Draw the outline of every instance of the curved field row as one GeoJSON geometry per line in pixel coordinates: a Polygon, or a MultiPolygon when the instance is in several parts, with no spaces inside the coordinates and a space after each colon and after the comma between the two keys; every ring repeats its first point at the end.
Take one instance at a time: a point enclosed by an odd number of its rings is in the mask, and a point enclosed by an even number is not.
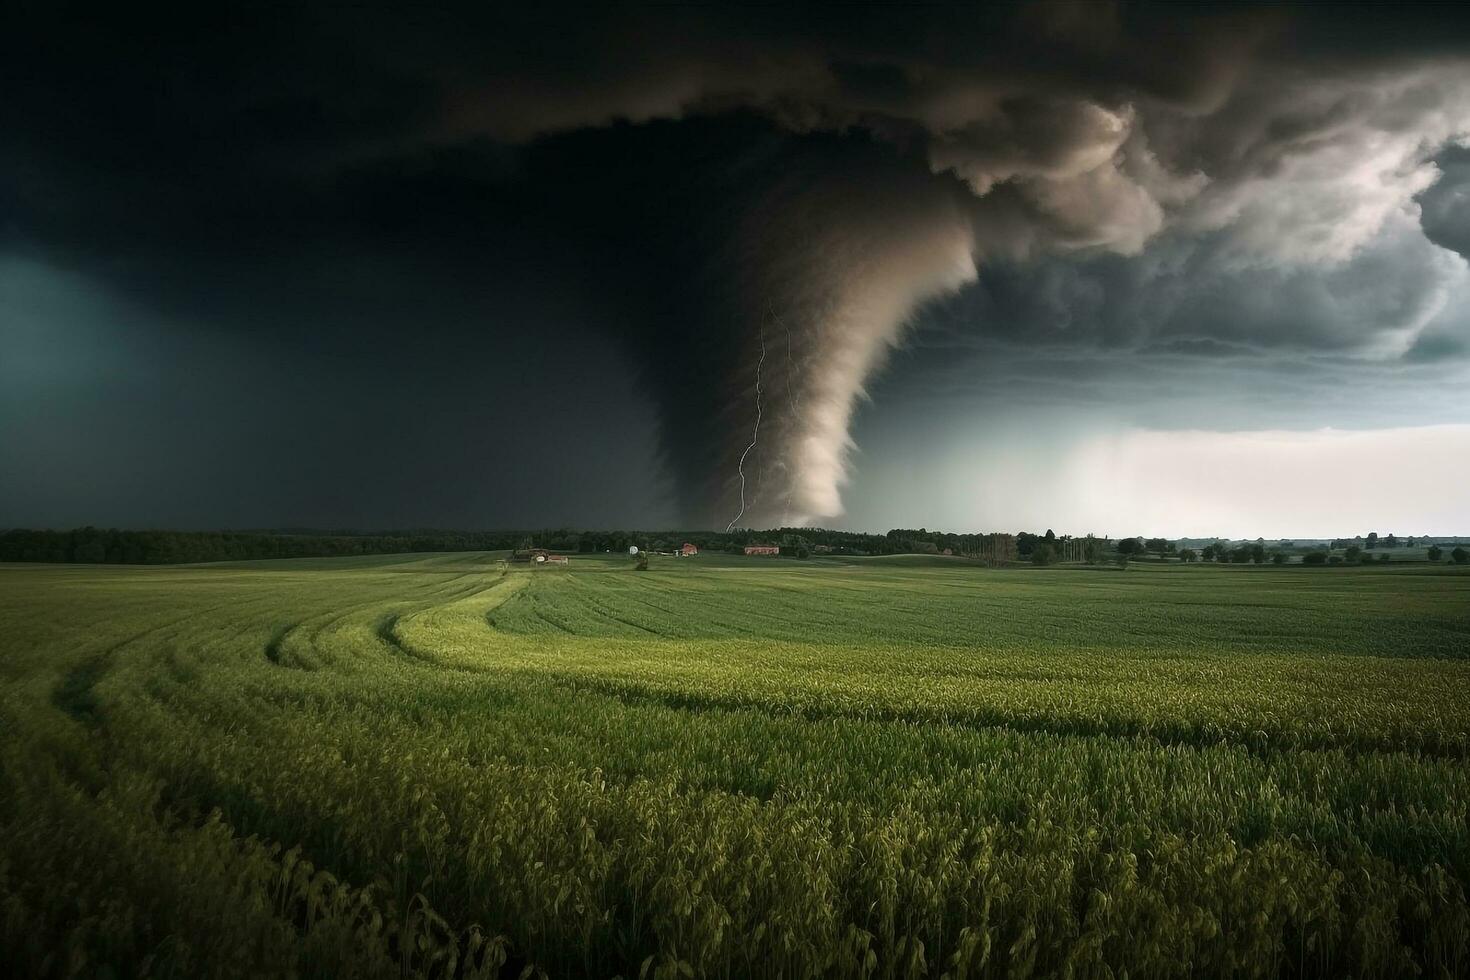
{"type": "Polygon", "coordinates": [[[465,555],[188,569],[1,569],[0,616],[0,937],[23,972],[212,975],[612,975],[1037,976],[1462,975],[1469,967],[1470,665],[1452,639],[1466,635],[1470,577],[1381,574],[1283,581],[1236,569],[1116,574],[981,573],[967,567],[668,563],[642,575],[609,560],[535,571],[465,555]]]}

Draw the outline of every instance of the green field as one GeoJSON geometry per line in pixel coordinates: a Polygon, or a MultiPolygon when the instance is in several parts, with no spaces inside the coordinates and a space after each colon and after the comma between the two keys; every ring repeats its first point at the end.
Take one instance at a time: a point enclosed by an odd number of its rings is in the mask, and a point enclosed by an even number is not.
{"type": "Polygon", "coordinates": [[[1470,574],[1450,568],[1171,566],[986,570],[955,560],[903,557],[861,560],[664,559],[640,574],[622,557],[575,557],[567,568],[532,569],[487,553],[173,567],[0,566],[0,948],[23,975],[431,975],[905,977],[1465,976],[1470,973],[1470,574]]]}

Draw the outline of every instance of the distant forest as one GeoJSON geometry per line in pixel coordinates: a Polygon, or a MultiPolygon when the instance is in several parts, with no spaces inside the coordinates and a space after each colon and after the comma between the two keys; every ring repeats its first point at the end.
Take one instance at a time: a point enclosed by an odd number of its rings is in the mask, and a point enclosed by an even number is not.
{"type": "MultiPolygon", "coordinates": [[[[1402,543],[1392,535],[1318,542],[1245,543],[1232,546],[1218,539],[1197,551],[1186,545],[1204,542],[1165,539],[1072,537],[1053,533],[959,534],[920,529],[896,529],[880,534],[811,528],[717,531],[633,531],[517,530],[464,532],[429,530],[372,532],[301,530],[219,531],[138,531],[87,527],[68,531],[15,529],[0,531],[0,561],[109,564],[166,564],[435,552],[506,551],[534,546],[567,553],[625,552],[631,545],[645,551],[672,552],[688,541],[707,551],[739,552],[750,543],[779,544],[783,556],[803,558],[813,554],[857,555],[942,554],[1025,560],[1042,565],[1063,560],[1095,562],[1146,558],[1280,564],[1292,558],[1308,564],[1359,563],[1375,557],[1382,562],[1402,543]],[[1003,552],[995,552],[997,538],[1003,540],[1003,552]]],[[[1407,538],[1401,546],[1423,548],[1437,543],[1427,538],[1407,538]]],[[[1457,548],[1444,556],[1463,564],[1470,552],[1457,548]]],[[[1428,547],[1428,560],[1440,560],[1440,547],[1428,547]]],[[[1441,539],[1437,542],[1453,548],[1461,539],[1441,539]]]]}
{"type": "MultiPolygon", "coordinates": [[[[960,555],[976,550],[985,535],[897,529],[882,535],[808,528],[721,532],[524,530],[463,532],[443,531],[395,531],[374,533],[277,530],[220,532],[122,530],[87,527],[66,531],[13,529],[0,532],[0,561],[129,564],[161,564],[410,553],[508,550],[533,545],[559,551],[586,553],[626,551],[630,546],[656,551],[671,551],[688,541],[707,551],[738,551],[748,544],[770,542],[796,553],[815,551],[854,555],[953,552],[960,555]]],[[[1043,536],[1024,533],[1016,536],[1017,551],[1024,558],[1043,536]]]]}

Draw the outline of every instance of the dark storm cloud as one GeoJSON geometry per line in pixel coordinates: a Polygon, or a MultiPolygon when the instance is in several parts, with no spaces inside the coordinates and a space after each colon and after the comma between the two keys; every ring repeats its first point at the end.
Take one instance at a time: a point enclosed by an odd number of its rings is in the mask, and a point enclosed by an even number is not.
{"type": "Polygon", "coordinates": [[[1217,233],[1183,240],[1173,236],[1162,238],[1133,258],[1110,255],[988,264],[976,286],[938,312],[934,319],[956,337],[981,343],[998,337],[1020,345],[1070,345],[1082,348],[1192,350],[1198,352],[1401,352],[1417,333],[1445,310],[1465,272],[1461,259],[1431,242],[1407,216],[1396,215],[1343,261],[1329,264],[1238,263],[1225,254],[1234,248],[1217,233]]]}
{"type": "Polygon", "coordinates": [[[1425,235],[1436,244],[1470,258],[1470,146],[1450,146],[1437,156],[1435,162],[1443,174],[1438,181],[1421,195],[1419,200],[1423,211],[1422,222],[1425,235]]]}
{"type": "Polygon", "coordinates": [[[25,6],[0,44],[0,243],[9,253],[72,271],[167,319],[329,357],[342,350],[384,364],[403,341],[490,351],[498,338],[542,332],[576,346],[597,330],[622,344],[640,397],[657,407],[663,466],[674,478],[682,512],[698,524],[791,521],[840,514],[852,413],[869,380],[929,301],[954,293],[942,322],[974,341],[1217,354],[1298,351],[1446,357],[1459,350],[1461,284],[1461,158],[1446,148],[1470,126],[1465,24],[1448,8],[1075,3],[974,7],[809,9],[613,8],[563,13],[476,3],[433,10],[366,5],[195,11],[177,19],[121,7],[25,6]]]}

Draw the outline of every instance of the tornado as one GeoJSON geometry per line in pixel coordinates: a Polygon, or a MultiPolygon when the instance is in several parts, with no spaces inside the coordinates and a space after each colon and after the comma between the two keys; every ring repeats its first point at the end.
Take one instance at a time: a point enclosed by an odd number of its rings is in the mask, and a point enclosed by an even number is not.
{"type": "MultiPolygon", "coordinates": [[[[651,179],[679,202],[667,215],[626,219],[641,235],[620,247],[634,257],[611,273],[625,308],[607,322],[640,373],[640,387],[656,408],[662,469],[671,479],[681,519],[687,526],[720,529],[802,526],[840,518],[854,451],[850,423],[866,389],[927,303],[952,293],[976,278],[974,217],[967,208],[970,189],[952,174],[935,173],[925,158],[861,136],[795,135],[757,126],[737,147],[721,147],[701,173],[677,165],[651,179]]],[[[682,161],[689,155],[682,143],[672,158],[682,161]]]]}
{"type": "Polygon", "coordinates": [[[797,526],[840,517],[853,442],[849,431],[853,413],[869,379],[880,369],[923,303],[956,290],[976,277],[971,227],[944,182],[924,176],[875,186],[871,181],[823,181],[779,189],[739,227],[742,356],[733,366],[727,382],[728,403],[718,422],[725,445],[718,483],[710,487],[703,523],[733,527],[797,526]]]}

